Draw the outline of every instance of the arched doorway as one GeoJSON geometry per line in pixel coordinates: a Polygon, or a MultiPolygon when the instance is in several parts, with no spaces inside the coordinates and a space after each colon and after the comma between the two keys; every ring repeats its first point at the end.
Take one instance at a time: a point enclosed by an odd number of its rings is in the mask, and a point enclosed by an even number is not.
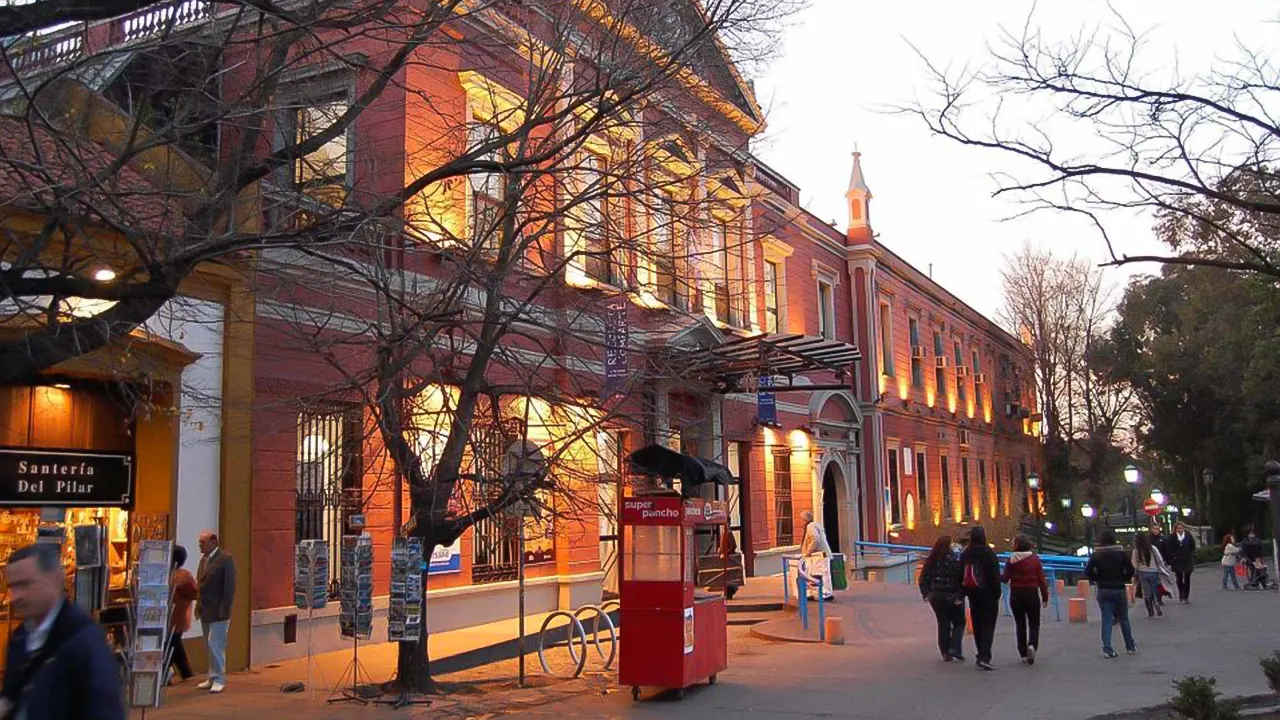
{"type": "Polygon", "coordinates": [[[829,544],[834,552],[841,552],[840,519],[840,501],[844,493],[840,491],[845,480],[837,462],[829,462],[826,467],[822,482],[822,526],[826,533],[829,544]]]}

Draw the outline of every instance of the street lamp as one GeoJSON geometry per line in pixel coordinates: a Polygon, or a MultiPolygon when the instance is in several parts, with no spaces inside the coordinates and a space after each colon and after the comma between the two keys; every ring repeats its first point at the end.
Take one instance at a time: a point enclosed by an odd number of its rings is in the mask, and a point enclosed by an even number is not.
{"type": "Polygon", "coordinates": [[[1266,473],[1266,483],[1268,491],[1272,515],[1273,557],[1280,564],[1280,464],[1273,459],[1264,463],[1264,469],[1266,473]]]}
{"type": "Polygon", "coordinates": [[[1182,507],[1181,511],[1184,518],[1189,518],[1193,513],[1193,508],[1189,507],[1182,507]]]}
{"type": "Polygon", "coordinates": [[[1092,542],[1092,520],[1095,513],[1094,508],[1087,502],[1080,507],[1080,512],[1084,519],[1086,540],[1085,541],[1086,547],[1091,546],[1092,542]]]}
{"type": "Polygon", "coordinates": [[[1213,541],[1213,522],[1212,488],[1214,480],[1214,474],[1212,470],[1206,468],[1202,474],[1203,483],[1205,488],[1206,512],[1203,522],[1209,526],[1209,542],[1213,541]]]}
{"type": "Polygon", "coordinates": [[[1141,473],[1134,464],[1130,463],[1124,467],[1124,477],[1126,482],[1129,486],[1129,497],[1132,520],[1135,536],[1138,531],[1138,517],[1136,503],[1136,487],[1141,481],[1141,473]]]}
{"type": "Polygon", "coordinates": [[[1039,476],[1033,471],[1027,477],[1026,481],[1028,488],[1032,495],[1036,520],[1036,543],[1037,553],[1042,552],[1042,536],[1043,532],[1041,516],[1041,510],[1039,498],[1040,482],[1039,476]]]}
{"type": "Polygon", "coordinates": [[[1164,513],[1169,527],[1167,529],[1168,533],[1173,533],[1175,522],[1176,524],[1176,519],[1180,513],[1180,510],[1178,506],[1171,503],[1165,507],[1164,513]]]}
{"type": "Polygon", "coordinates": [[[1073,504],[1073,499],[1069,496],[1064,496],[1060,499],[1060,503],[1063,510],[1062,515],[1064,523],[1064,531],[1068,536],[1072,536],[1072,515],[1070,511],[1073,504]]]}
{"type": "Polygon", "coordinates": [[[1162,491],[1157,488],[1152,490],[1150,497],[1157,505],[1165,506],[1166,497],[1162,491]]]}

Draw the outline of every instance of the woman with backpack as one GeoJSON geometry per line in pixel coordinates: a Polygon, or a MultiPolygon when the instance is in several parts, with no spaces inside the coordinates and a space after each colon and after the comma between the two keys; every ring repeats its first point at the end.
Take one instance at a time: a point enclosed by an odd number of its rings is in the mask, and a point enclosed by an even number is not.
{"type": "Polygon", "coordinates": [[[937,623],[938,648],[944,662],[963,661],[962,644],[965,627],[965,599],[962,586],[962,570],[956,553],[952,551],[951,537],[943,535],[936,541],[920,570],[918,584],[923,600],[931,606],[937,623]]]}
{"type": "Polygon", "coordinates": [[[1049,598],[1048,585],[1041,561],[1032,548],[1032,544],[1025,535],[1020,535],[1015,539],[1013,550],[1001,576],[1001,580],[1009,583],[1010,591],[1009,605],[1015,621],[1017,649],[1023,662],[1028,665],[1033,665],[1039,644],[1040,610],[1048,605],[1049,598]]]}
{"type": "Polygon", "coordinates": [[[977,668],[986,671],[994,670],[991,660],[995,627],[998,616],[1001,591],[1000,570],[997,558],[988,541],[983,526],[974,526],[970,532],[970,540],[960,559],[962,570],[962,584],[968,601],[975,642],[977,668]]]}

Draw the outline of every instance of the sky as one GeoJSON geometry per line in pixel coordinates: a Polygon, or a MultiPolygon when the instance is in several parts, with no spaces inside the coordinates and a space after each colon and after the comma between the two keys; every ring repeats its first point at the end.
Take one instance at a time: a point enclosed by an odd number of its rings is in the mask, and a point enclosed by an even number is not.
{"type": "MultiPolygon", "coordinates": [[[[1028,20],[1054,40],[1116,27],[1115,10],[1134,28],[1145,33],[1142,70],[1156,76],[1176,69],[1183,76],[1202,73],[1237,57],[1237,42],[1264,48],[1273,42],[1280,5],[1260,0],[1234,0],[1213,4],[1175,0],[1158,3],[1121,0],[1108,4],[1094,0],[1002,0],[991,2],[809,0],[809,7],[791,21],[781,53],[756,78],[756,95],[767,115],[767,127],[755,149],[757,155],[800,187],[802,205],[819,217],[846,228],[845,193],[853,150],[857,146],[873,197],[870,217],[881,242],[924,272],[932,266],[933,278],[979,311],[992,317],[1002,304],[999,271],[1004,257],[1031,241],[1063,254],[1105,260],[1106,247],[1097,231],[1058,213],[1009,220],[1022,208],[1014,200],[993,198],[994,172],[1016,172],[1020,167],[999,152],[965,147],[944,138],[933,137],[921,119],[893,114],[886,109],[930,98],[929,77],[917,50],[936,66],[957,70],[989,64],[988,44],[999,40],[1002,28],[1019,32],[1028,20]]],[[[1132,254],[1162,249],[1151,234],[1149,217],[1129,215],[1109,217],[1107,224],[1119,251],[1132,254]]],[[[1106,270],[1108,281],[1123,285],[1132,274],[1158,272],[1158,265],[1106,270]]],[[[1008,118],[1013,123],[1038,118],[1029,113],[1008,118]]]]}

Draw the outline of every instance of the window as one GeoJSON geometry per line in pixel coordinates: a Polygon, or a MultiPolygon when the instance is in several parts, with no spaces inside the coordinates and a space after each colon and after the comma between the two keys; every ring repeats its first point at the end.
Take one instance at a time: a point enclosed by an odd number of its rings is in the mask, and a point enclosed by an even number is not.
{"type": "Polygon", "coordinates": [[[912,353],[911,360],[911,366],[912,386],[918,388],[923,388],[924,384],[923,374],[922,355],[919,334],[919,327],[918,320],[913,317],[908,319],[909,325],[909,330],[910,344],[912,353]]]}
{"type": "Polygon", "coordinates": [[[751,289],[748,282],[750,265],[749,244],[739,225],[735,224],[731,226],[726,224],[724,228],[724,236],[727,242],[725,265],[727,274],[728,312],[728,321],[730,325],[740,328],[748,328],[751,324],[751,289]]]}
{"type": "Polygon", "coordinates": [[[980,352],[976,349],[971,352],[971,362],[972,372],[976,378],[981,372],[980,352]]]}
{"type": "Polygon", "coordinates": [[[935,393],[940,398],[945,395],[946,389],[946,374],[944,365],[945,355],[941,332],[935,331],[933,337],[935,365],[935,393]]]}
{"type": "MultiPolygon", "coordinates": [[[[989,488],[986,470],[986,463],[984,458],[978,460],[979,488],[980,495],[978,506],[978,511],[974,516],[980,516],[982,507],[986,506],[989,510],[991,501],[989,492],[989,488]]],[[[991,516],[994,517],[995,513],[991,512],[991,516]]]]}
{"type": "Polygon", "coordinates": [[[773,457],[774,463],[774,479],[775,513],[776,518],[775,529],[776,542],[777,546],[788,546],[794,544],[793,515],[791,489],[791,464],[790,447],[775,452],[773,457]]]}
{"type": "Polygon", "coordinates": [[[921,512],[925,512],[929,506],[928,485],[926,466],[926,454],[918,449],[915,455],[916,461],[917,496],[919,505],[921,512]]]}
{"type": "Polygon", "coordinates": [[[965,517],[972,517],[973,510],[969,471],[969,459],[963,456],[961,460],[962,480],[962,498],[965,517]]]}
{"type": "Polygon", "coordinates": [[[581,254],[579,263],[589,278],[620,286],[624,283],[619,263],[613,262],[608,240],[610,211],[607,195],[609,184],[605,159],[593,153],[586,153],[583,159],[581,174],[581,190],[583,194],[581,203],[582,239],[580,247],[575,249],[581,254]]]}
{"type": "Polygon", "coordinates": [[[701,287],[703,312],[709,318],[724,323],[728,323],[729,295],[726,272],[727,254],[727,226],[723,221],[713,218],[710,230],[710,245],[709,250],[702,263],[703,276],[701,287]]]}
{"type": "Polygon", "coordinates": [[[953,511],[952,506],[952,495],[949,476],[949,460],[947,455],[940,455],[940,469],[941,495],[944,515],[951,515],[953,511]]]}
{"type": "Polygon", "coordinates": [[[967,401],[967,386],[962,374],[964,365],[963,360],[963,353],[961,343],[957,340],[954,345],[954,361],[956,368],[956,384],[957,406],[960,411],[964,411],[967,401]]]}
{"type": "Polygon", "coordinates": [[[899,478],[899,450],[895,448],[889,448],[887,465],[889,482],[890,504],[890,524],[898,524],[902,522],[901,507],[901,498],[899,478]]]}
{"type": "Polygon", "coordinates": [[[780,271],[779,264],[771,261],[764,261],[764,287],[765,313],[765,331],[769,333],[778,333],[780,326],[779,306],[781,293],[780,294],[779,279],[780,271]]]}
{"type": "Polygon", "coordinates": [[[879,310],[881,365],[881,374],[891,377],[895,375],[892,342],[892,326],[891,305],[887,302],[881,302],[879,310]]]}
{"type": "MultiPolygon", "coordinates": [[[[332,205],[340,205],[345,199],[349,176],[349,127],[347,132],[339,133],[315,150],[295,160],[292,179],[294,186],[314,200],[332,205]]],[[[329,129],[351,108],[347,92],[343,89],[299,102],[290,119],[291,137],[287,139],[291,144],[302,143],[329,129]]]]}
{"type": "MultiPolygon", "coordinates": [[[[468,235],[471,247],[487,254],[495,254],[501,243],[501,228],[505,198],[505,183],[502,174],[493,172],[486,172],[468,175],[469,197],[468,235]]],[[[474,149],[492,143],[499,135],[499,129],[488,123],[478,123],[470,127],[468,134],[469,146],[474,149]]],[[[500,160],[498,147],[481,154],[480,160],[495,161],[500,160]]]]}
{"type": "Polygon", "coordinates": [[[329,557],[330,596],[337,597],[341,553],[341,537],[347,533],[347,521],[351,515],[360,513],[363,464],[362,451],[362,420],[359,406],[331,408],[325,412],[303,412],[298,416],[295,499],[295,542],[314,539],[327,541],[329,557]]]}
{"type": "Polygon", "coordinates": [[[654,236],[653,245],[656,269],[656,294],[659,300],[669,305],[688,310],[687,289],[679,285],[674,201],[669,197],[664,196],[659,201],[652,214],[654,236]]]}
{"type": "Polygon", "coordinates": [[[825,280],[818,280],[818,329],[821,337],[834,340],[835,334],[835,314],[833,284],[825,280]]]}
{"type": "Polygon", "coordinates": [[[1005,502],[1004,488],[1001,476],[1000,465],[999,461],[993,461],[993,467],[995,475],[996,495],[996,502],[997,512],[1008,512],[1005,502]]]}

